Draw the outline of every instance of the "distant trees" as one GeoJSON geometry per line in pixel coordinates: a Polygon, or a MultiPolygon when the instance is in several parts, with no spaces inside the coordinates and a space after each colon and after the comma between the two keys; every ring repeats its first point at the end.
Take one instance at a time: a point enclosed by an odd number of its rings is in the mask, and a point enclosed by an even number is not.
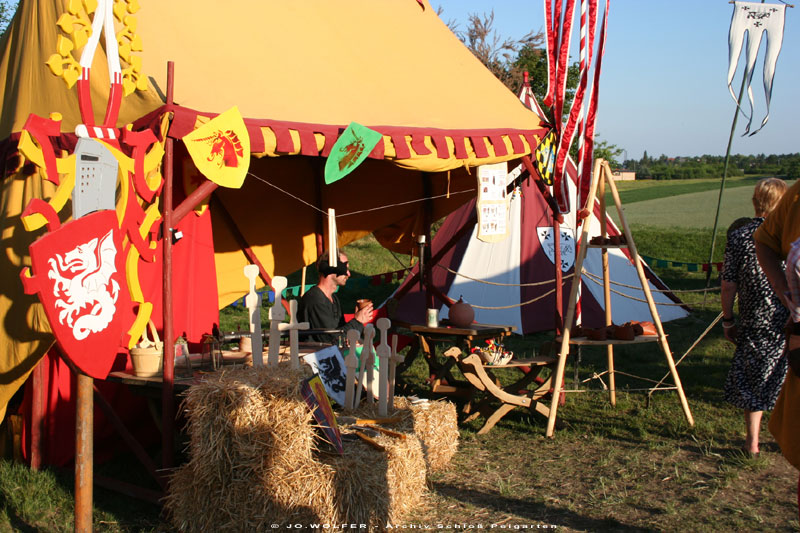
{"type": "Polygon", "coordinates": [[[594,149],[593,154],[595,159],[601,158],[607,161],[612,169],[620,168],[620,164],[618,159],[620,155],[622,155],[624,150],[613,144],[600,140],[596,140],[594,144],[594,149]]]}
{"type": "Polygon", "coordinates": [[[2,35],[6,30],[12,18],[16,11],[18,5],[18,1],[0,0],[0,35],[2,35]]]}
{"type": "MultiPolygon", "coordinates": [[[[657,159],[650,158],[645,150],[643,157],[639,161],[631,159],[623,161],[623,167],[637,170],[637,178],[662,180],[671,179],[685,179],[718,178],[722,176],[724,168],[724,156],[716,156],[706,155],[691,157],[669,157],[662,155],[657,159]]],[[[751,155],[732,154],[729,161],[728,176],[755,175],[763,175],[767,174],[789,179],[800,179],[800,153],[793,154],[751,155]]]]}
{"type": "MultiPolygon", "coordinates": [[[[470,14],[466,30],[461,30],[456,22],[451,20],[447,22],[448,27],[499,80],[515,94],[519,92],[523,82],[523,72],[528,71],[532,88],[549,121],[553,122],[552,109],[542,105],[541,98],[546,94],[548,85],[548,68],[544,34],[532,30],[518,39],[500,37],[494,28],[494,11],[487,14],[470,14]]],[[[563,113],[568,113],[579,79],[579,67],[577,62],[568,67],[567,88],[563,113]]]]}

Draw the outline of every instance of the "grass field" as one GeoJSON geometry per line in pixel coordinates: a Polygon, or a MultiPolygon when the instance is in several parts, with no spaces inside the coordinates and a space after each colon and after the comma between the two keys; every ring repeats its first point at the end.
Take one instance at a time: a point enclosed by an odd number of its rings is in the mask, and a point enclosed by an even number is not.
{"type": "MultiPolygon", "coordinates": [[[[647,225],[659,227],[671,227],[709,230],[713,229],[719,194],[718,190],[688,193],[660,199],[650,199],[632,203],[623,203],[626,220],[631,224],[647,225]]],[[[726,228],[736,219],[742,216],[753,216],[752,195],[753,187],[737,187],[725,191],[721,207],[718,228],[726,228]]],[[[615,222],[620,222],[615,206],[609,211],[615,222]]]]}
{"type": "MultiPolygon", "coordinates": [[[[500,529],[534,528],[553,525],[566,532],[616,531],[620,532],[681,531],[716,533],[720,531],[797,531],[797,472],[782,458],[766,428],[762,432],[762,454],[755,459],[740,453],[744,431],[741,412],[724,402],[722,390],[732,351],[717,325],[678,366],[696,423],[692,428],[686,422],[674,392],[658,392],[648,401],[644,391],[651,383],[619,374],[617,407],[609,406],[601,380],[590,378],[606,369],[605,349],[582,349],[577,381],[573,357],[567,367],[567,385],[587,392],[568,395],[559,412],[560,422],[553,440],[544,437],[545,419],[517,409],[508,415],[487,435],[478,436],[479,421],[461,425],[459,451],[449,469],[430,478],[428,505],[415,511],[404,526],[426,525],[433,529],[454,530],[466,526],[500,529]]],[[[710,224],[683,228],[667,221],[699,216],[696,203],[687,197],[716,193],[706,184],[663,182],[623,184],[623,197],[640,253],[673,260],[706,261],[710,239],[710,224]],[[681,197],[657,199],[655,191],[668,195],[682,190],[681,197]],[[648,206],[637,215],[638,204],[648,206]]],[[[6,460],[0,462],[0,531],[70,531],[72,522],[72,475],[48,470],[37,473],[6,460]]],[[[98,488],[95,492],[95,531],[169,531],[169,527],[157,507],[144,505],[98,488]]],[[[712,293],[704,305],[701,293],[680,293],[693,310],[689,317],[665,324],[674,357],[682,357],[719,312],[719,293],[712,293]]],[[[652,344],[616,349],[617,371],[658,381],[667,371],[663,356],[652,344]]],[[[368,238],[345,249],[360,274],[371,275],[400,268],[395,258],[368,238]]],[[[674,289],[689,290],[704,286],[703,274],[672,268],[656,272],[674,289]]],[[[427,368],[418,358],[405,377],[414,393],[428,397],[427,368]]],[[[509,344],[517,353],[539,349],[553,337],[546,333],[514,338],[509,344]]],[[[725,205],[734,205],[734,192],[748,198],[754,181],[741,180],[726,194],[725,205]]],[[[355,292],[345,287],[342,300],[352,301],[355,292]]],[[[718,242],[718,259],[724,246],[724,224],[718,242]]],[[[97,467],[118,472],[126,468],[113,464],[97,467]]],[[[716,200],[702,209],[706,215],[716,207],[716,200]]],[[[369,296],[381,302],[380,292],[369,296]]],[[[392,286],[369,288],[388,291],[392,286]]]]}

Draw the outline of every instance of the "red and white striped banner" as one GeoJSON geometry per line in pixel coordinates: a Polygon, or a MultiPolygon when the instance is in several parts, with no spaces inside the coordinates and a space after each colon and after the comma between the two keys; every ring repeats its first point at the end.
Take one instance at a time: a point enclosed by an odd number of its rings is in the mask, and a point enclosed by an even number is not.
{"type": "Polygon", "coordinates": [[[605,41],[607,30],[607,25],[610,0],[606,0],[606,4],[598,47],[597,63],[595,67],[593,85],[586,120],[586,128],[584,136],[586,142],[583,152],[579,154],[580,159],[578,198],[579,205],[583,205],[588,197],[591,180],[595,128],[599,94],[599,80],[605,48],[605,41]]]}
{"type": "MultiPolygon", "coordinates": [[[[589,73],[592,67],[592,63],[598,14],[598,0],[581,0],[580,37],[580,78],[566,122],[562,122],[569,66],[569,53],[576,0],[550,0],[545,0],[548,70],[548,91],[543,104],[551,107],[554,129],[558,138],[554,174],[554,195],[562,212],[570,211],[570,200],[564,176],[567,157],[577,131],[579,155],[578,160],[579,190],[587,187],[591,179],[591,160],[593,149],[594,124],[597,108],[597,84],[599,80],[600,59],[595,69],[592,89],[589,85],[589,73]],[[591,96],[588,111],[584,115],[584,105],[588,89],[591,96]]],[[[609,0],[607,0],[599,54],[602,58],[609,0]]]]}

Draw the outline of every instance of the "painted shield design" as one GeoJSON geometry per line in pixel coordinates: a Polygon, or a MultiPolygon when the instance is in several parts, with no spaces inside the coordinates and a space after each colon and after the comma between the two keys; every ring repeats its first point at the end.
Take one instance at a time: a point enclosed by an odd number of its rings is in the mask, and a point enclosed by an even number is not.
{"type": "Polygon", "coordinates": [[[27,294],[38,293],[54,334],[64,353],[81,370],[91,377],[103,379],[107,376],[122,345],[123,323],[121,310],[131,305],[124,272],[124,259],[121,248],[122,237],[114,210],[104,210],[92,213],[68,223],[38,239],[30,247],[33,274],[26,269],[20,274],[27,294]]]}
{"type": "MultiPolygon", "coordinates": [[[[561,268],[562,272],[566,272],[570,270],[574,264],[576,252],[575,242],[570,229],[562,227],[560,234],[561,262],[561,268]]],[[[537,227],[537,234],[542,248],[550,261],[555,264],[555,251],[554,227],[537,227]]]]}

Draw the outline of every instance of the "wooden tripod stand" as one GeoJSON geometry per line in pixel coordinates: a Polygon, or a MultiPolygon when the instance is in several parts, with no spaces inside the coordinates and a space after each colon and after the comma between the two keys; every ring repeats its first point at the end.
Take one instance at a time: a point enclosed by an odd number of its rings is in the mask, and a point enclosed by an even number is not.
{"type": "Polygon", "coordinates": [[[590,191],[586,206],[589,215],[583,224],[573,278],[555,378],[553,382],[553,393],[547,427],[546,436],[552,437],[554,430],[559,400],[561,394],[566,360],[570,350],[570,344],[607,345],[609,384],[609,400],[612,405],[616,403],[613,345],[643,342],[657,342],[664,354],[687,420],[692,427],[694,422],[672,355],[640,258],[624,214],[618,192],[608,162],[598,158],[595,163],[590,191]],[[655,336],[641,336],[632,341],[623,341],[611,339],[603,341],[582,341],[570,338],[572,324],[575,317],[578,293],[584,261],[589,247],[602,247],[602,261],[606,325],[611,325],[611,306],[609,270],[607,249],[611,247],[627,247],[635,267],[657,332],[655,336]],[[605,185],[610,187],[618,213],[621,227],[627,243],[619,245],[602,244],[590,245],[588,241],[591,218],[594,214],[595,197],[599,196],[601,216],[601,234],[604,239],[607,235],[607,222],[605,200],[605,185]]]}

